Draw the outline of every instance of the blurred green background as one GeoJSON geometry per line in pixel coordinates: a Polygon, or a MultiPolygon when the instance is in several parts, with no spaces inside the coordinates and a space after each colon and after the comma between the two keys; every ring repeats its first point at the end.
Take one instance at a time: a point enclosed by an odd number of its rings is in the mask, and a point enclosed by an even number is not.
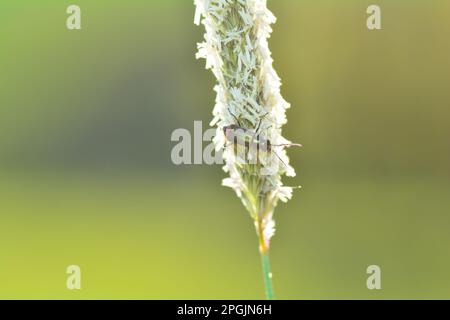
{"type": "MultiPolygon", "coordinates": [[[[203,29],[193,25],[194,8],[192,1],[180,0],[76,0],[1,0],[0,13],[0,298],[49,298],[204,299],[229,298],[258,299],[264,296],[257,241],[251,220],[232,191],[219,185],[225,175],[219,166],[175,166],[170,162],[171,132],[177,128],[193,129],[193,120],[209,122],[214,101],[214,76],[204,69],[204,61],[195,61],[196,43],[202,41],[203,29]],[[67,6],[76,2],[82,8],[82,31],[68,31],[65,26],[67,6]],[[82,268],[82,290],[66,290],[66,267],[74,263],[82,268]]],[[[276,296],[282,299],[311,299],[450,298],[450,140],[450,1],[377,0],[382,9],[383,31],[369,31],[366,27],[366,8],[374,2],[363,0],[269,0],[269,6],[278,18],[270,44],[278,71],[284,82],[282,93],[291,104],[285,136],[306,146],[289,152],[299,176],[285,182],[303,187],[288,204],[280,205],[276,213],[277,227],[271,254],[276,296]],[[373,263],[382,267],[382,290],[369,291],[366,287],[366,268],[373,263]]]]}

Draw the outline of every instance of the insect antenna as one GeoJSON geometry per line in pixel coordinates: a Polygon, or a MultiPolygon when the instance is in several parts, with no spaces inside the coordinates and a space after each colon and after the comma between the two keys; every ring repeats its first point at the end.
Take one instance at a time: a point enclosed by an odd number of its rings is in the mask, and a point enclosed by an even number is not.
{"type": "Polygon", "coordinates": [[[288,147],[286,148],[295,147],[304,147],[301,144],[291,143],[287,144],[272,144],[272,146],[277,147],[288,147]]]}

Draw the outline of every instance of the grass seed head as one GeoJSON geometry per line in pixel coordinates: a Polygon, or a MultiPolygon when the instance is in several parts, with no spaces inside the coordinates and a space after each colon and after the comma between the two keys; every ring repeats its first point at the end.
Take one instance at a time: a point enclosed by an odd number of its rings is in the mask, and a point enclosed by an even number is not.
{"type": "Polygon", "coordinates": [[[278,201],[287,202],[292,196],[292,187],[283,186],[282,175],[295,176],[295,171],[289,164],[289,159],[283,147],[259,156],[257,163],[246,163],[239,160],[233,147],[227,147],[222,128],[233,125],[239,126],[250,131],[260,126],[262,135],[275,146],[291,143],[282,136],[281,128],[287,121],[285,112],[290,106],[282,97],[280,91],[281,81],[273,67],[273,62],[268,45],[268,39],[272,31],[271,26],[276,20],[273,14],[268,10],[266,0],[195,0],[196,8],[195,23],[204,25],[206,31],[203,42],[198,45],[197,58],[206,58],[206,68],[211,69],[217,80],[215,88],[217,95],[211,124],[217,126],[217,133],[214,140],[217,150],[224,149],[223,155],[225,162],[224,169],[230,176],[223,180],[223,185],[233,188],[254,220],[261,240],[261,250],[268,250],[275,228],[273,213],[278,201]]]}

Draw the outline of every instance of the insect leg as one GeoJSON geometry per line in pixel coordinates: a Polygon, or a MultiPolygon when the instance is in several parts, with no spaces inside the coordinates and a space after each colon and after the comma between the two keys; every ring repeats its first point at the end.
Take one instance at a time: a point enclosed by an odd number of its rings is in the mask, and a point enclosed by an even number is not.
{"type": "Polygon", "coordinates": [[[260,118],[257,126],[255,130],[255,132],[259,132],[257,131],[259,130],[262,123],[262,120],[269,115],[269,112],[265,112],[267,113],[265,114],[260,118]]]}
{"type": "Polygon", "coordinates": [[[241,125],[239,120],[237,116],[234,114],[228,109],[228,111],[235,120],[239,127],[242,127],[242,125],[241,125]]]}
{"type": "Polygon", "coordinates": [[[274,151],[272,151],[280,161],[286,168],[288,168],[287,164],[283,161],[279,155],[274,151]]]}
{"type": "Polygon", "coordinates": [[[255,129],[255,133],[257,133],[259,130],[262,122],[262,118],[260,119],[259,120],[258,124],[255,129]]]}

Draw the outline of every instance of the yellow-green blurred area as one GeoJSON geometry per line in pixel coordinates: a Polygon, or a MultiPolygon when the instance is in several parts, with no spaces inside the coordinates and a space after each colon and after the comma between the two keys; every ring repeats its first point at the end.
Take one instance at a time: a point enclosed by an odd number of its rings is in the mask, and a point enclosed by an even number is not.
{"type": "MultiPolygon", "coordinates": [[[[75,1],[82,9],[82,31],[69,31],[66,27],[66,8],[75,2],[62,0],[1,0],[0,13],[0,298],[121,298],[256,299],[265,297],[253,223],[232,191],[219,185],[225,175],[219,166],[174,166],[170,159],[172,131],[177,128],[193,129],[194,120],[203,120],[205,130],[214,104],[214,77],[194,55],[205,30],[193,25],[194,7],[190,0],[75,1]],[[69,291],[66,287],[66,266],[79,265],[82,271],[82,290],[69,291]]],[[[277,233],[272,242],[271,258],[276,296],[281,299],[352,298],[450,298],[450,90],[450,4],[449,0],[405,1],[377,0],[382,10],[382,30],[370,31],[366,28],[366,10],[372,0],[269,0],[269,6],[278,18],[270,44],[276,68],[284,83],[282,94],[292,104],[284,136],[305,146],[302,150],[288,150],[299,176],[286,180],[286,184],[303,186],[289,203],[280,205],[276,210],[277,233]],[[379,264],[382,271],[382,290],[368,291],[366,267],[379,264]]]]}

